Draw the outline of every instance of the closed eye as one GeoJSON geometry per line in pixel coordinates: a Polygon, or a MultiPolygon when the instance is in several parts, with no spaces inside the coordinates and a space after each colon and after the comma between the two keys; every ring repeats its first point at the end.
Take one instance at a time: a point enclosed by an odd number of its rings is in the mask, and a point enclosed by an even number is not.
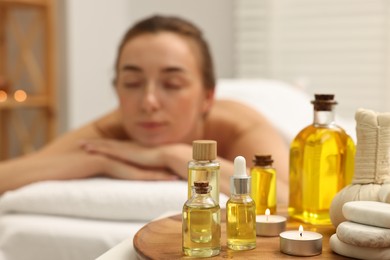
{"type": "Polygon", "coordinates": [[[137,82],[125,82],[124,85],[125,88],[138,88],[142,86],[144,84],[140,81],[135,81],[137,82]]]}
{"type": "Polygon", "coordinates": [[[181,89],[183,86],[181,84],[173,83],[164,83],[164,86],[166,89],[177,90],[181,89]]]}

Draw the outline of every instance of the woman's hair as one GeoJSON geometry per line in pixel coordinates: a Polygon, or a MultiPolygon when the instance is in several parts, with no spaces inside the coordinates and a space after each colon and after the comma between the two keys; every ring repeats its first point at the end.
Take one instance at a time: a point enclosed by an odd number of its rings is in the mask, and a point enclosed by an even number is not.
{"type": "Polygon", "coordinates": [[[215,78],[213,64],[208,45],[203,36],[202,31],[193,24],[181,18],[176,17],[156,15],[145,19],[138,22],[127,31],[122,40],[119,46],[118,52],[115,64],[116,72],[118,74],[119,58],[126,43],[136,37],[143,34],[147,33],[170,32],[183,36],[192,41],[199,50],[200,58],[200,68],[203,80],[204,87],[207,89],[214,89],[215,85],[215,78]]]}

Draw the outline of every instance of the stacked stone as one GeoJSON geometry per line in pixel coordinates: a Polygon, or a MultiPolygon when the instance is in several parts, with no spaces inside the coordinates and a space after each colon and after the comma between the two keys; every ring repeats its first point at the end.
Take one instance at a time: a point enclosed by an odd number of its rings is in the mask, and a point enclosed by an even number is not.
{"type": "Polygon", "coordinates": [[[353,201],[345,203],[342,209],[343,216],[347,220],[339,224],[335,234],[330,237],[330,246],[332,250],[338,254],[359,259],[390,259],[390,204],[381,202],[369,201],[353,201]]]}

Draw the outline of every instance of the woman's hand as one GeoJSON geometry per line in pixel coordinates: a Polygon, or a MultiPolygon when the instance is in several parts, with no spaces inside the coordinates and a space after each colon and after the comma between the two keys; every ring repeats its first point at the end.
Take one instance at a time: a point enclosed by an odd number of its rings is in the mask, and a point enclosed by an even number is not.
{"type": "MultiPolygon", "coordinates": [[[[104,170],[104,174],[110,177],[119,179],[136,180],[146,180],[155,181],[159,180],[161,181],[168,180],[166,181],[173,180],[178,180],[179,177],[166,169],[156,168],[144,168],[137,166],[132,165],[124,161],[112,158],[106,157],[104,160],[104,164],[103,168],[104,170]]],[[[101,155],[95,154],[98,156],[105,156],[101,155]]]]}
{"type": "MultiPolygon", "coordinates": [[[[113,175],[118,174],[128,174],[130,170],[135,169],[134,171],[137,177],[142,179],[142,171],[146,174],[159,173],[168,173],[176,175],[183,179],[187,179],[187,163],[192,157],[192,147],[187,144],[175,144],[161,145],[157,147],[144,147],[130,141],[120,141],[108,139],[95,139],[82,141],[81,146],[86,152],[94,154],[99,154],[106,157],[109,161],[108,165],[113,164],[105,169],[113,175]]],[[[172,175],[168,177],[172,179],[172,175]]]]}
{"type": "Polygon", "coordinates": [[[167,166],[164,163],[162,155],[159,148],[157,147],[150,148],[141,146],[133,142],[129,141],[121,141],[109,139],[93,139],[89,140],[85,140],[81,142],[81,148],[85,150],[86,152],[91,153],[104,155],[112,159],[115,159],[124,162],[130,163],[134,165],[141,166],[149,168],[151,167],[156,168],[156,167],[163,168],[167,166]]]}

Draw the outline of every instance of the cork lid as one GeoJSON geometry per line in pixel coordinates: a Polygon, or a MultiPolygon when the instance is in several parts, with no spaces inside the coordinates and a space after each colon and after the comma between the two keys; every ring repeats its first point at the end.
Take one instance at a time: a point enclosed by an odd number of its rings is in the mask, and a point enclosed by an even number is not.
{"type": "Polygon", "coordinates": [[[194,141],[193,142],[193,159],[196,160],[214,160],[216,159],[217,149],[217,142],[213,140],[196,140],[194,141]]]}
{"type": "Polygon", "coordinates": [[[209,186],[209,182],[207,181],[195,181],[194,183],[195,191],[196,193],[201,194],[205,194],[209,192],[210,190],[209,186]]]}
{"type": "Polygon", "coordinates": [[[255,165],[262,166],[271,166],[273,162],[272,156],[270,155],[264,155],[256,154],[254,157],[253,161],[255,165]]]}
{"type": "Polygon", "coordinates": [[[314,100],[311,102],[314,106],[314,110],[319,111],[331,111],[334,104],[335,106],[337,103],[334,99],[334,95],[332,94],[315,94],[315,100],[314,100]]]}

